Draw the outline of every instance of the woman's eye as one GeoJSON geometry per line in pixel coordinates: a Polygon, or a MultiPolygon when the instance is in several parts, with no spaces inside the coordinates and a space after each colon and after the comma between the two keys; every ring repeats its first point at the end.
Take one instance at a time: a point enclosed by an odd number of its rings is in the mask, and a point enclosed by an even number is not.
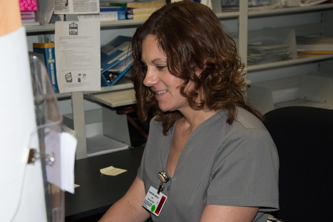
{"type": "Polygon", "coordinates": [[[167,67],[165,66],[156,66],[157,69],[160,70],[160,71],[165,69],[167,67]]]}

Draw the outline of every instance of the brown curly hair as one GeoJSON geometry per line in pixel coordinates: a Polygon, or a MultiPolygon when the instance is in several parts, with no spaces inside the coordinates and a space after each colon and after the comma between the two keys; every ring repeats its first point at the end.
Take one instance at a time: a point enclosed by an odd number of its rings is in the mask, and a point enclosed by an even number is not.
{"type": "Polygon", "coordinates": [[[158,103],[150,89],[143,85],[143,81],[146,73],[145,67],[141,61],[142,43],[148,34],[155,36],[161,49],[165,52],[167,59],[167,66],[170,73],[175,76],[184,80],[184,82],[180,89],[181,95],[187,98],[190,107],[196,110],[206,109],[211,110],[216,110],[226,109],[228,113],[227,123],[231,124],[234,120],[236,116],[236,106],[242,107],[255,115],[262,120],[262,114],[247,103],[245,96],[246,85],[243,72],[244,66],[239,59],[235,42],[223,29],[218,19],[213,11],[205,5],[193,2],[182,1],[165,5],[164,7],[153,13],[145,23],[138,27],[132,39],[131,45],[133,52],[134,63],[132,79],[136,93],[138,111],[138,115],[141,121],[147,120],[149,111],[153,110],[156,120],[162,122],[163,130],[165,135],[178,119],[182,117],[180,111],[167,112],[163,112],[158,108],[158,103]],[[190,81],[194,83],[194,89],[185,91],[186,86],[190,81]],[[204,99],[198,101],[198,92],[200,88],[204,94],[204,99]],[[199,71],[200,75],[195,74],[199,71]]]}

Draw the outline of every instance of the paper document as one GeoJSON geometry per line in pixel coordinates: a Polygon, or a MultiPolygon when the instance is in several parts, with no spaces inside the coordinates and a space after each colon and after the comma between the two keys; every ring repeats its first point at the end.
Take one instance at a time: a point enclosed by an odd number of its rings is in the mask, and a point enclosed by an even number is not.
{"type": "Polygon", "coordinates": [[[57,186],[61,189],[61,160],[60,139],[60,134],[58,131],[48,128],[50,127],[45,127],[44,129],[44,133],[45,155],[51,155],[46,158],[46,170],[47,180],[48,182],[57,186]],[[49,157],[53,157],[54,158],[54,162],[49,162],[49,157]]]}
{"type": "Polygon", "coordinates": [[[100,6],[99,4],[99,0],[83,0],[85,1],[79,0],[54,0],[54,14],[82,14],[99,13],[100,6]]]}
{"type": "Polygon", "coordinates": [[[128,170],[118,168],[111,166],[109,167],[105,167],[107,168],[100,169],[100,172],[105,175],[112,176],[116,176],[127,171],[128,170]]]}
{"type": "Polygon", "coordinates": [[[77,141],[75,137],[68,133],[64,132],[62,132],[60,136],[60,140],[61,160],[61,186],[60,188],[69,192],[73,194],[75,186],[73,186],[74,182],[74,172],[75,154],[77,143],[77,141]]]}
{"type": "Polygon", "coordinates": [[[55,27],[55,50],[56,58],[57,80],[60,93],[79,91],[101,91],[100,56],[100,22],[69,22],[56,22],[55,27]]]}
{"type": "Polygon", "coordinates": [[[62,190],[65,190],[71,193],[74,193],[74,170],[75,154],[77,142],[76,138],[72,135],[66,132],[59,132],[45,128],[45,150],[46,154],[52,154],[52,157],[54,157],[54,162],[46,164],[47,181],[57,186],[62,190]]]}

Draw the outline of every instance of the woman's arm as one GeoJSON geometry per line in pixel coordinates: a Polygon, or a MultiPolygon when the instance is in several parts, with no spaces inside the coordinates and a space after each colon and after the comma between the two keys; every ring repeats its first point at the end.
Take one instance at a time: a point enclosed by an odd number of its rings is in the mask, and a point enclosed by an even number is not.
{"type": "Polygon", "coordinates": [[[202,214],[200,222],[225,222],[223,221],[230,222],[252,222],[255,217],[259,209],[260,208],[254,207],[243,207],[235,206],[213,205],[206,205],[202,214]]]}
{"type": "Polygon", "coordinates": [[[143,206],[142,208],[142,203],[145,197],[145,193],[144,184],[137,176],[129,189],[123,197],[109,208],[108,210],[98,222],[120,222],[118,221],[127,222],[134,222],[145,221],[149,218],[150,214],[143,206]]]}

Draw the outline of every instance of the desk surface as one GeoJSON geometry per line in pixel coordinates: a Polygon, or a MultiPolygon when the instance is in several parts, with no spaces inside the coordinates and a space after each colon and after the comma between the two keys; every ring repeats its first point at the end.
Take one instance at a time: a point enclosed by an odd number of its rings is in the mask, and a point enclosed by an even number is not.
{"type": "Polygon", "coordinates": [[[137,170],[140,164],[143,151],[143,147],[139,147],[112,153],[84,159],[76,160],[75,165],[75,184],[81,185],[75,189],[75,194],[65,193],[65,211],[66,221],[70,221],[79,219],[101,213],[105,212],[109,207],[124,195],[132,183],[137,174],[137,170]],[[124,173],[117,176],[108,176],[101,174],[99,169],[111,166],[128,170],[124,173]]]}

